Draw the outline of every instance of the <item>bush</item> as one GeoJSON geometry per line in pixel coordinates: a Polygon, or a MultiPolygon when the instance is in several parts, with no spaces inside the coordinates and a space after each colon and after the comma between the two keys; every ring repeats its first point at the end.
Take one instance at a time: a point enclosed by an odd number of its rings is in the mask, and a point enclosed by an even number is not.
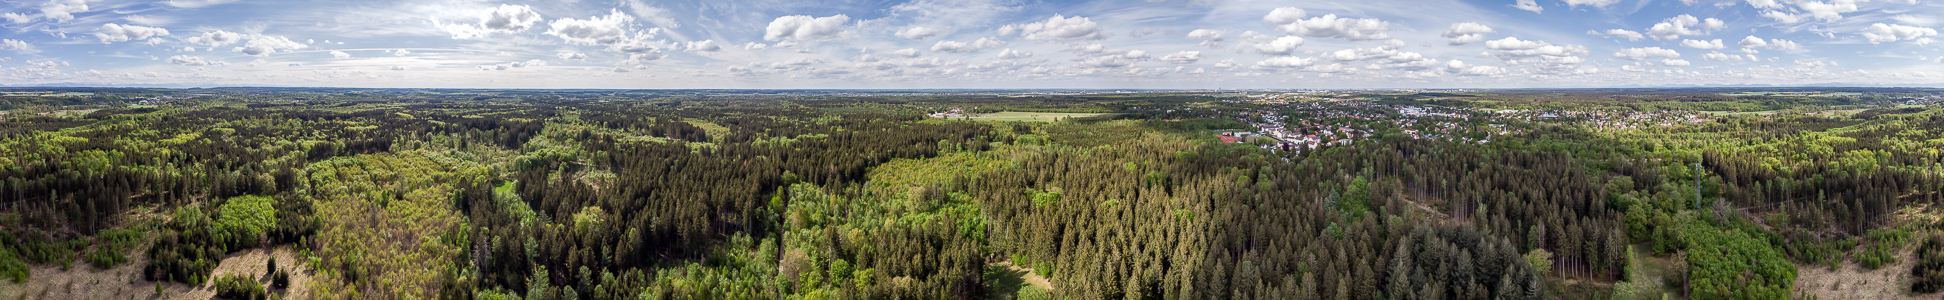
{"type": "Polygon", "coordinates": [[[1912,283],[1910,290],[1916,293],[1932,293],[1944,288],[1944,237],[1936,236],[1931,236],[1922,243],[1915,251],[1916,263],[1911,269],[1912,283]]]}
{"type": "Polygon", "coordinates": [[[263,286],[258,282],[246,276],[240,275],[225,275],[216,279],[214,287],[217,293],[217,297],[229,299],[242,299],[257,300],[266,299],[268,295],[263,286]]]}
{"type": "Polygon", "coordinates": [[[289,273],[285,270],[280,270],[271,275],[271,287],[276,288],[285,288],[289,287],[289,273]]]}
{"type": "Polygon", "coordinates": [[[23,282],[30,276],[30,268],[23,262],[4,244],[0,244],[0,276],[11,280],[17,283],[23,282]]]}

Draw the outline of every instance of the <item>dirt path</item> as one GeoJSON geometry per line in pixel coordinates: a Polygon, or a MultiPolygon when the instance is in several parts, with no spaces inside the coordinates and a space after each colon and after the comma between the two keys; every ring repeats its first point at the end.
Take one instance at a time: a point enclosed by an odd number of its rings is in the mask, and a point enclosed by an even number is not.
{"type": "MultiPolygon", "coordinates": [[[[160,298],[155,293],[156,282],[144,280],[142,270],[148,259],[139,251],[130,251],[130,262],[108,270],[97,270],[81,260],[64,272],[59,266],[33,265],[30,278],[25,283],[15,283],[9,280],[0,280],[0,299],[137,299],[152,300],[169,299],[200,300],[213,298],[215,293],[211,282],[197,287],[179,283],[162,283],[164,291],[160,298]]],[[[213,273],[212,277],[228,274],[247,274],[261,282],[268,282],[269,278],[263,275],[268,257],[276,256],[280,268],[291,268],[291,288],[271,290],[276,293],[287,294],[287,299],[305,299],[309,297],[307,285],[311,278],[309,270],[296,263],[295,254],[288,246],[279,246],[273,250],[253,249],[231,254],[224,259],[213,273]]],[[[146,249],[145,245],[137,248],[146,249]]]]}
{"type": "Polygon", "coordinates": [[[1008,261],[1005,262],[991,263],[990,266],[1003,266],[1013,271],[1025,273],[1021,277],[1025,283],[1050,291],[1055,289],[1053,285],[1045,278],[1035,273],[1029,268],[1023,268],[1015,265],[1008,261]]]}

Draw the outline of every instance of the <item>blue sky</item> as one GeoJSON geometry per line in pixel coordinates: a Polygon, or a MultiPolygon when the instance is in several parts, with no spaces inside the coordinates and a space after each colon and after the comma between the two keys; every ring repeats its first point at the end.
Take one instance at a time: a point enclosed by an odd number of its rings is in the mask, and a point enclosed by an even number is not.
{"type": "Polygon", "coordinates": [[[1815,84],[1826,83],[1936,85],[1944,82],[1944,4],[1936,0],[1687,0],[1131,1],[888,0],[884,1],[286,1],[196,0],[157,1],[23,0],[0,5],[0,84],[521,88],[1429,88],[1576,87],[1712,84],[1815,84]]]}

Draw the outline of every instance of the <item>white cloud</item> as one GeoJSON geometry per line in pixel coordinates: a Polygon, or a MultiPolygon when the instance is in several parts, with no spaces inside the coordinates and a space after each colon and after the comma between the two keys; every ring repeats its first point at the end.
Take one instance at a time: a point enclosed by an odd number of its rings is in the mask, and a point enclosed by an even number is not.
{"type": "Polygon", "coordinates": [[[42,15],[47,18],[59,22],[64,22],[75,19],[72,13],[77,13],[90,11],[86,0],[51,0],[41,6],[42,15]]]}
{"type": "Polygon", "coordinates": [[[133,25],[123,25],[108,23],[101,26],[94,35],[104,44],[108,44],[133,40],[138,40],[147,39],[153,36],[166,36],[171,34],[166,29],[155,27],[149,27],[133,25]]]}
{"type": "Polygon", "coordinates": [[[1279,56],[1263,60],[1256,63],[1255,66],[1265,68],[1287,68],[1304,67],[1312,65],[1317,61],[1313,58],[1290,56],[1279,56]]]}
{"type": "Polygon", "coordinates": [[[1621,0],[1563,0],[1568,4],[1575,7],[1583,5],[1592,6],[1603,8],[1612,4],[1619,2],[1621,0]]]}
{"type": "Polygon", "coordinates": [[[206,32],[199,36],[192,37],[185,40],[191,43],[208,47],[223,46],[241,41],[244,35],[221,30],[206,32]]]}
{"type": "Polygon", "coordinates": [[[1034,53],[1022,51],[1016,51],[1012,49],[1004,49],[998,53],[997,57],[1001,59],[1014,59],[1027,58],[1031,57],[1034,53]]]}
{"type": "Polygon", "coordinates": [[[402,66],[393,66],[389,68],[391,69],[389,70],[398,71],[406,70],[406,68],[402,66]]]}
{"type": "Polygon", "coordinates": [[[352,57],[351,54],[345,52],[333,50],[329,52],[334,58],[339,59],[346,59],[352,57]]]}
{"type": "Polygon", "coordinates": [[[18,24],[22,24],[32,22],[35,18],[35,17],[23,14],[8,12],[10,13],[0,13],[0,17],[5,19],[12,23],[18,24]]]}
{"type": "Polygon", "coordinates": [[[1762,8],[1773,9],[1782,8],[1784,5],[1776,0],[1747,0],[1746,2],[1751,6],[1757,8],[1762,8]]]}
{"type": "Polygon", "coordinates": [[[1535,0],[1517,0],[1515,5],[1512,7],[1523,10],[1531,11],[1537,13],[1542,13],[1544,9],[1543,7],[1537,4],[1535,0]]]}
{"type": "Polygon", "coordinates": [[[511,66],[517,68],[532,66],[544,66],[547,64],[546,61],[535,59],[523,62],[515,62],[508,64],[511,66]]]}
{"type": "Polygon", "coordinates": [[[1227,30],[1213,29],[1196,29],[1187,33],[1186,38],[1191,39],[1201,40],[1200,46],[1215,46],[1222,41],[1225,36],[1228,32],[1227,30]]]}
{"type": "Polygon", "coordinates": [[[1724,42],[1720,39],[1706,40],[1708,41],[1701,40],[1685,39],[1679,44],[1683,47],[1710,50],[1716,50],[1725,48],[1724,42]]]}
{"type": "Polygon", "coordinates": [[[1858,11],[1858,7],[1855,0],[1834,0],[1830,2],[1810,1],[1799,1],[1797,3],[1798,7],[1813,17],[1825,21],[1833,21],[1842,19],[1841,14],[1858,11]]]}
{"type": "Polygon", "coordinates": [[[196,56],[177,55],[169,58],[168,63],[185,66],[204,66],[223,65],[226,63],[218,62],[212,62],[196,56]]]}
{"type": "Polygon", "coordinates": [[[287,50],[307,48],[307,45],[289,40],[282,36],[276,36],[259,35],[251,37],[252,39],[241,47],[232,48],[232,51],[241,52],[247,55],[258,56],[266,56],[279,50],[287,50]]]}
{"type": "Polygon", "coordinates": [[[1170,64],[1191,64],[1201,59],[1201,51],[1181,51],[1163,56],[1158,60],[1170,64]]]}
{"type": "Polygon", "coordinates": [[[1294,23],[1299,21],[1307,16],[1306,12],[1302,9],[1291,7],[1280,7],[1273,10],[1262,18],[1262,22],[1278,25],[1294,23]]]}
{"type": "Polygon", "coordinates": [[[1304,44],[1305,40],[1300,37],[1294,36],[1283,36],[1267,43],[1253,45],[1253,47],[1258,53],[1272,55],[1288,55],[1295,51],[1296,48],[1304,44]]]}
{"type": "Polygon", "coordinates": [[[1484,41],[1486,38],[1483,33],[1496,33],[1495,30],[1487,26],[1473,22],[1453,23],[1441,36],[1447,38],[1450,45],[1462,45],[1470,43],[1484,41]]]}
{"type": "MultiPolygon", "coordinates": [[[[1937,35],[1937,30],[1929,28],[1891,24],[1876,23],[1863,30],[1865,31],[1861,34],[1869,40],[1872,44],[1888,42],[1893,42],[1901,40],[1918,40],[1923,37],[1937,35]]],[[[1920,40],[1919,44],[1926,43],[1920,40]]]]}
{"type": "Polygon", "coordinates": [[[1486,47],[1495,51],[1485,54],[1511,65],[1528,65],[1536,67],[1542,72],[1563,73],[1575,72],[1578,65],[1586,61],[1581,55],[1586,55],[1590,52],[1583,45],[1555,45],[1541,41],[1530,41],[1520,40],[1515,37],[1509,37],[1502,39],[1485,41],[1486,47]]]}
{"type": "Polygon", "coordinates": [[[1646,47],[1644,48],[1627,48],[1619,50],[1614,53],[1614,57],[1631,60],[1642,60],[1651,57],[1657,57],[1677,58],[1681,56],[1677,51],[1669,49],[1665,49],[1657,47],[1646,47]]]}
{"type": "Polygon", "coordinates": [[[455,39],[466,39],[482,37],[487,34],[496,32],[501,33],[515,33],[531,29],[533,24],[541,20],[541,16],[527,5],[515,5],[501,4],[500,6],[488,8],[479,15],[479,22],[475,24],[452,23],[448,24],[442,23],[435,19],[431,21],[435,26],[445,30],[455,39]]]}
{"type": "Polygon", "coordinates": [[[390,52],[396,56],[400,56],[400,57],[408,55],[412,53],[411,51],[404,49],[396,49],[398,50],[390,51],[390,52]]]}
{"type": "MultiPolygon", "coordinates": [[[[1278,31],[1288,34],[1312,37],[1337,38],[1354,41],[1361,40],[1367,40],[1390,39],[1388,24],[1390,23],[1376,19],[1339,18],[1332,13],[1324,16],[1280,24],[1277,27],[1278,31]]],[[[1265,16],[1265,21],[1271,20],[1270,16],[1265,16]]]]}
{"type": "Polygon", "coordinates": [[[1751,35],[1746,37],[1737,43],[1741,48],[1756,48],[1765,47],[1769,45],[1766,41],[1760,38],[1751,35]]]}
{"type": "Polygon", "coordinates": [[[768,49],[769,45],[758,43],[751,42],[746,44],[742,46],[743,49],[751,51],[758,51],[768,49]]]}
{"type": "Polygon", "coordinates": [[[1684,35],[1705,35],[1725,27],[1725,22],[1719,19],[1713,18],[1701,19],[1685,13],[1668,19],[1651,27],[1647,34],[1656,40],[1672,40],[1684,35]]]}
{"type": "Polygon", "coordinates": [[[916,26],[905,29],[895,32],[895,36],[908,39],[917,40],[922,40],[931,37],[937,36],[943,33],[942,29],[920,26],[916,26]]]}
{"type": "MultiPolygon", "coordinates": [[[[609,16],[598,16],[583,20],[570,18],[556,19],[550,23],[550,30],[544,33],[559,37],[571,44],[580,45],[611,45],[627,39],[634,17],[611,8],[609,16]]],[[[659,30],[650,30],[650,34],[659,30]]]]}
{"type": "Polygon", "coordinates": [[[1493,66],[1474,65],[1458,69],[1461,75],[1474,76],[1498,76],[1506,74],[1507,70],[1503,67],[1493,66]]]}
{"type": "Polygon", "coordinates": [[[32,53],[36,51],[32,45],[24,41],[11,39],[0,39],[0,50],[12,50],[23,53],[32,53]]]}
{"type": "Polygon", "coordinates": [[[909,58],[918,56],[920,54],[918,50],[911,48],[907,48],[899,50],[893,52],[893,54],[900,56],[909,58]]]}
{"type": "Polygon", "coordinates": [[[1666,66],[1687,66],[1691,65],[1691,62],[1681,59],[1663,59],[1662,64],[1666,66]]]}
{"type": "Polygon", "coordinates": [[[935,44],[931,47],[931,51],[938,52],[961,53],[971,53],[990,48],[1000,47],[1006,45],[1007,43],[991,37],[986,37],[971,42],[941,41],[935,44]]]}
{"type": "Polygon", "coordinates": [[[561,52],[556,54],[556,57],[567,60],[579,60],[586,59],[587,55],[583,53],[577,52],[561,52]]]}
{"type": "Polygon", "coordinates": [[[196,8],[236,2],[239,0],[173,0],[164,2],[164,3],[171,6],[182,8],[196,8]]]}
{"type": "Polygon", "coordinates": [[[1794,50],[1800,48],[1799,44],[1792,41],[1777,39],[1769,39],[1769,48],[1772,49],[1794,50]]]}
{"type": "Polygon", "coordinates": [[[1642,34],[1634,31],[1622,29],[1611,29],[1604,32],[1589,30],[1588,35],[1600,35],[1624,38],[1630,41],[1637,41],[1646,37],[1642,34]]]}
{"type": "Polygon", "coordinates": [[[1099,30],[1099,25],[1087,18],[1077,16],[1069,18],[1057,14],[1045,21],[1025,24],[1014,24],[1001,27],[997,32],[1002,36],[1017,33],[1030,40],[1062,40],[1066,41],[1089,40],[1097,40],[1105,37],[1099,30]]]}
{"type": "Polygon", "coordinates": [[[1716,61],[1725,61],[1732,60],[1739,61],[1744,59],[1743,56],[1720,53],[1721,52],[1713,52],[1709,53],[1703,54],[1702,58],[1705,60],[1716,61]]]}
{"type": "Polygon", "coordinates": [[[826,40],[844,38],[844,25],[851,19],[846,15],[841,14],[832,16],[819,18],[806,15],[797,15],[778,17],[767,26],[764,40],[782,40],[786,39],[807,40],[826,40]]]}
{"type": "Polygon", "coordinates": [[[1784,12],[1772,10],[1768,10],[1760,13],[1761,16],[1774,20],[1778,22],[1791,24],[1800,22],[1804,19],[1801,16],[1784,12]]]}
{"type": "Polygon", "coordinates": [[[714,42],[713,40],[704,40],[702,41],[696,41],[686,42],[684,48],[686,51],[693,52],[716,52],[720,51],[722,47],[714,42]]]}

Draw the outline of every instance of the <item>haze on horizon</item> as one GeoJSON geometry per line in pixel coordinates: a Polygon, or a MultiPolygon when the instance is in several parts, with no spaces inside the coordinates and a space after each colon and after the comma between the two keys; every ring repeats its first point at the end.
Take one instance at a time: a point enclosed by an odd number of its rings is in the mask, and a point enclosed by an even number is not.
{"type": "Polygon", "coordinates": [[[29,0],[0,5],[0,85],[328,86],[337,87],[524,88],[1350,88],[1380,87],[1489,88],[1723,84],[1810,84],[1825,83],[1927,85],[1944,84],[1944,56],[1937,29],[1944,24],[1944,3],[1916,0],[1701,0],[1657,1],[1647,0],[1103,1],[916,0],[906,1],[271,1],[203,0],[149,1],[29,0]]]}

